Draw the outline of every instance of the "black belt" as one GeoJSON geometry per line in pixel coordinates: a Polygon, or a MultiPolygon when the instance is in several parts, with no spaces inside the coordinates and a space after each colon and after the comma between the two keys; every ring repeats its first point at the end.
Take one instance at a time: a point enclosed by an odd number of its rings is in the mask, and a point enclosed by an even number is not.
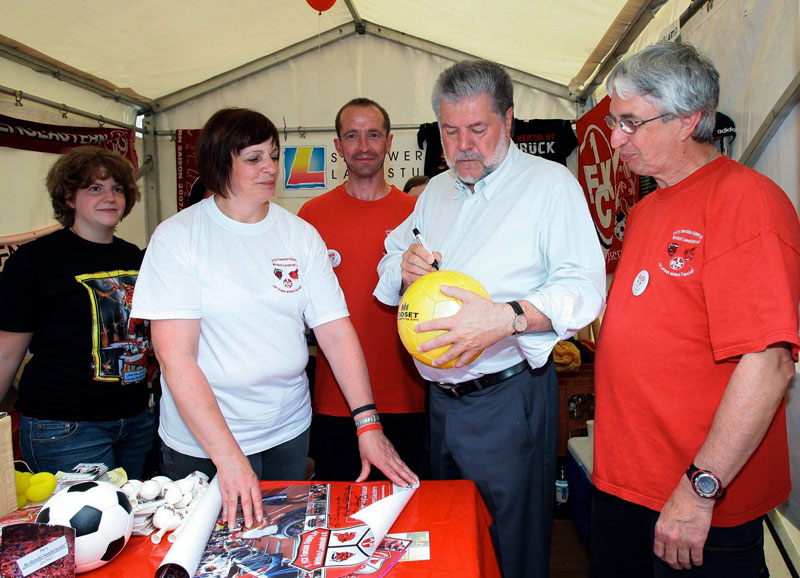
{"type": "Polygon", "coordinates": [[[430,382],[438,387],[450,397],[456,399],[473,392],[482,390],[500,383],[520,373],[526,369],[530,368],[529,361],[525,360],[513,366],[499,372],[484,375],[478,378],[454,384],[450,384],[437,382],[430,382]]]}

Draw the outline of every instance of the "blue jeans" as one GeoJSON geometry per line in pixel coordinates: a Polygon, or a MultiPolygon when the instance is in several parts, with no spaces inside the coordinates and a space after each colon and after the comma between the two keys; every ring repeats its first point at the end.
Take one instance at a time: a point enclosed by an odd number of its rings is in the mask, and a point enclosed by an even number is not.
{"type": "Polygon", "coordinates": [[[20,415],[20,444],[23,458],[34,472],[47,471],[53,473],[60,471],[70,471],[77,463],[104,463],[110,470],[122,466],[130,479],[141,479],[146,458],[155,438],[155,420],[151,410],[147,409],[132,417],[109,421],[78,421],[46,420],[20,415]]]}
{"type": "MultiPolygon", "coordinates": [[[[272,448],[247,456],[252,468],[259,480],[277,480],[296,481],[304,479],[309,443],[310,427],[295,438],[272,448]]],[[[189,456],[170,448],[162,442],[161,455],[161,467],[163,474],[173,479],[182,479],[194,471],[200,471],[212,478],[216,473],[216,467],[211,459],[189,456]]]]}
{"type": "Polygon", "coordinates": [[[703,564],[686,570],[675,570],[654,555],[653,548],[656,522],[660,513],[639,505],[628,502],[594,488],[591,517],[590,578],[769,578],[769,573],[765,561],[762,516],[735,527],[711,527],[703,551],[703,564]]]}

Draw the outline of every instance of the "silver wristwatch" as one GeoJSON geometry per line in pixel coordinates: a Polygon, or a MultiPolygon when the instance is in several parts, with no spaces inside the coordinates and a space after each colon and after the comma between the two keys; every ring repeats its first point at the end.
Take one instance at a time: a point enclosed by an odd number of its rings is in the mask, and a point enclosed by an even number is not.
{"type": "Polygon", "coordinates": [[[358,428],[371,423],[377,423],[381,421],[378,413],[373,414],[355,421],[355,427],[358,428]]]}
{"type": "Polygon", "coordinates": [[[528,321],[523,309],[518,301],[510,301],[506,303],[511,306],[516,315],[512,323],[513,335],[524,333],[528,326],[528,321]]]}

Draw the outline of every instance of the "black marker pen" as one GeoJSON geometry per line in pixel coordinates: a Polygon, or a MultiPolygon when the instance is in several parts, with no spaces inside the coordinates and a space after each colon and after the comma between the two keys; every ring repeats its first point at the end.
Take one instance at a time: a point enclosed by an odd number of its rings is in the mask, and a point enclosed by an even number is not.
{"type": "MultiPolygon", "coordinates": [[[[413,228],[412,231],[416,239],[419,243],[429,254],[434,255],[432,250],[428,246],[420,232],[417,228],[413,228]]],[[[438,261],[434,258],[432,265],[436,270],[439,270],[439,265],[438,261]]]]}

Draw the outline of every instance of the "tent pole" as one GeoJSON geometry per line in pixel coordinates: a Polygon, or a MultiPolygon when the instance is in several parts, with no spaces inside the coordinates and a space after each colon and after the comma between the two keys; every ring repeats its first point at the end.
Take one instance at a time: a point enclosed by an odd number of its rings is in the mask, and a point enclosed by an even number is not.
{"type": "MultiPolygon", "coordinates": [[[[610,72],[626,53],[639,35],[654,17],[656,13],[667,0],[651,0],[649,5],[645,7],[636,21],[632,23],[624,35],[618,41],[614,49],[605,56],[600,63],[598,71],[590,83],[576,93],[576,97],[580,100],[585,100],[587,96],[593,94],[597,87],[601,85],[610,72]]],[[[679,22],[681,28],[690,20],[698,10],[710,1],[708,0],[691,0],[689,7],[680,15],[679,22]]],[[[573,82],[582,82],[581,80],[573,79],[573,82]]]]}
{"type": "MultiPolygon", "coordinates": [[[[276,125],[280,134],[296,133],[300,134],[302,139],[306,133],[333,133],[337,130],[334,125],[326,126],[311,126],[307,127],[303,126],[292,127],[278,126],[276,125]]],[[[403,130],[413,130],[415,131],[419,129],[419,123],[415,124],[396,124],[392,123],[391,128],[393,132],[403,130]]],[[[159,130],[155,132],[156,136],[163,137],[168,136],[175,139],[175,130],[159,130]]]]}
{"type": "Polygon", "coordinates": [[[53,78],[60,80],[94,93],[121,103],[136,109],[139,114],[150,110],[150,104],[144,100],[131,97],[119,91],[94,81],[68,69],[56,61],[42,57],[38,57],[28,51],[18,43],[0,34],[0,57],[25,66],[37,72],[45,72],[53,78]]]}
{"type": "Polygon", "coordinates": [[[144,175],[145,231],[148,241],[161,220],[159,172],[158,167],[158,146],[155,128],[155,117],[152,113],[144,116],[143,124],[147,131],[143,139],[145,163],[142,167],[151,166],[144,175]]]}
{"type": "Polygon", "coordinates": [[[777,132],[785,119],[800,101],[800,72],[799,70],[786,89],[769,112],[744,151],[740,157],[739,162],[752,168],[761,156],[772,138],[777,132]]]}
{"type": "Polygon", "coordinates": [[[338,40],[354,35],[355,31],[347,31],[343,25],[324,32],[322,34],[297,43],[288,47],[265,56],[187,88],[172,93],[157,99],[152,108],[159,113],[164,112],[210,92],[220,89],[228,85],[288,61],[299,56],[320,48],[338,40]]]}
{"type": "MultiPolygon", "coordinates": [[[[382,26],[365,21],[367,34],[388,40],[455,62],[466,59],[476,59],[480,57],[425,40],[382,26]]],[[[507,66],[503,66],[514,82],[568,101],[575,101],[574,97],[570,93],[568,87],[550,80],[517,70],[507,66]]]]}
{"type": "Polygon", "coordinates": [[[0,85],[0,93],[4,93],[11,96],[22,95],[22,100],[28,100],[60,111],[63,113],[68,113],[97,121],[99,123],[111,125],[132,130],[139,130],[133,125],[111,119],[75,108],[62,103],[58,103],[27,93],[20,91],[16,91],[10,88],[0,85]]]}
{"type": "Polygon", "coordinates": [[[344,2],[353,19],[353,24],[354,24],[356,33],[360,35],[365,33],[366,27],[366,22],[360,15],[352,0],[344,0],[344,2]]]}

